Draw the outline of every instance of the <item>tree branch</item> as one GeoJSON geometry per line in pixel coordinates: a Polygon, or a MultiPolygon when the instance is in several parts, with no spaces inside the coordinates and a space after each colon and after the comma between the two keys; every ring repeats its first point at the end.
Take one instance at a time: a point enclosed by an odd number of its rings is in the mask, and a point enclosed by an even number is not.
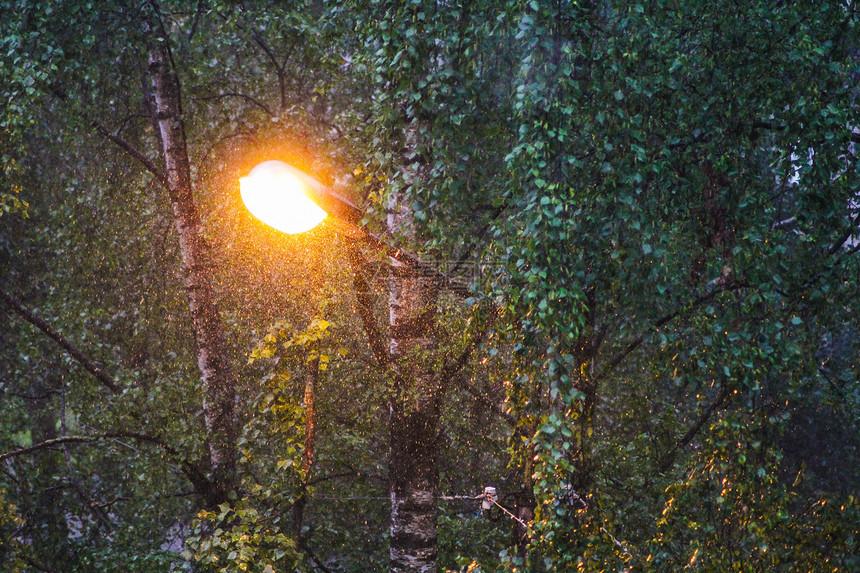
{"type": "Polygon", "coordinates": [[[99,133],[125,151],[143,165],[156,179],[166,190],[168,188],[167,175],[161,170],[144,154],[123,138],[112,132],[100,122],[94,120],[90,123],[99,133]]]}
{"type": "Polygon", "coordinates": [[[9,452],[0,455],[0,462],[16,457],[45,449],[50,449],[64,444],[93,442],[106,439],[123,438],[129,438],[153,444],[164,450],[168,454],[174,457],[179,457],[179,452],[164,442],[160,437],[133,432],[106,432],[94,435],[80,436],[65,436],[49,439],[34,445],[9,452]]]}
{"type": "Polygon", "coordinates": [[[68,436],[50,439],[28,447],[0,454],[0,462],[31,453],[72,443],[89,443],[108,439],[129,438],[154,445],[161,449],[168,455],[178,460],[181,466],[181,471],[195,488],[195,493],[202,496],[208,505],[213,506],[222,501],[222,493],[198,466],[183,458],[177,450],[165,442],[161,437],[142,433],[126,431],[113,431],[87,436],[68,436]]]}
{"type": "Polygon", "coordinates": [[[287,106],[286,74],[285,73],[286,64],[291,56],[295,43],[292,44],[282,64],[279,64],[274,54],[260,34],[253,30],[249,31],[255,43],[262,49],[272,62],[276,70],[279,88],[280,108],[281,112],[285,111],[287,106]]]}
{"type": "MultiPolygon", "coordinates": [[[[67,443],[62,443],[61,447],[68,470],[68,478],[83,505],[93,516],[97,522],[108,530],[111,530],[111,523],[106,513],[97,505],[81,483],[74,468],[67,443]]],[[[60,427],[61,432],[60,437],[67,437],[66,414],[66,400],[65,383],[63,383],[63,390],[61,394],[60,427]]]]}
{"type": "Polygon", "coordinates": [[[369,286],[362,273],[362,268],[367,264],[359,248],[351,241],[347,247],[349,263],[352,271],[354,290],[358,304],[358,311],[369,343],[378,365],[388,367],[392,365],[392,360],[385,342],[377,327],[375,318],[373,314],[371,297],[369,293],[369,286]]]}
{"type": "Polygon", "coordinates": [[[103,385],[114,393],[120,393],[121,387],[113,379],[92,360],[64,337],[53,329],[47,322],[31,313],[16,298],[0,289],[0,298],[8,304],[14,312],[38,328],[57,343],[71,356],[89,372],[103,385]]]}
{"type": "Polygon", "coordinates": [[[476,347],[485,339],[490,328],[498,316],[498,311],[494,304],[490,303],[490,316],[486,324],[476,332],[456,360],[450,363],[446,361],[443,367],[441,375],[441,383],[444,385],[450,378],[461,370],[472,355],[476,347]]]}
{"type": "Polygon", "coordinates": [[[0,390],[6,394],[14,397],[33,401],[37,401],[46,399],[61,392],[58,390],[48,390],[41,394],[37,395],[31,395],[7,390],[6,386],[7,382],[3,380],[3,386],[0,390]]]}
{"type": "MultiPolygon", "coordinates": [[[[860,224],[860,215],[852,219],[851,228],[844,233],[837,241],[828,248],[828,255],[835,255],[839,250],[850,238],[857,230],[858,224],[860,224]]],[[[753,130],[758,129],[763,129],[773,131],[782,131],[787,128],[784,126],[774,126],[772,123],[763,121],[755,121],[752,125],[753,130]]],[[[852,131],[850,135],[850,141],[856,144],[860,144],[860,134],[852,131]]]]}
{"type": "Polygon", "coordinates": [[[851,237],[857,232],[857,228],[860,223],[860,215],[858,215],[851,220],[851,228],[846,231],[835,243],[828,248],[827,254],[832,255],[836,254],[851,237]]]}
{"type": "MultiPolygon", "coordinates": [[[[286,65],[291,56],[296,44],[295,42],[291,44],[281,64],[274,52],[262,36],[257,31],[250,27],[245,25],[237,19],[235,23],[237,27],[250,35],[254,43],[262,50],[265,55],[271,62],[274,68],[278,82],[279,96],[279,105],[282,113],[287,107],[286,70],[286,65]]],[[[219,14],[222,18],[226,20],[226,18],[223,14],[219,14]]]]}
{"type": "Polygon", "coordinates": [[[725,286],[721,286],[713,291],[699,297],[694,300],[690,305],[663,317],[648,327],[646,331],[638,336],[631,342],[618,354],[611,360],[605,369],[592,379],[595,383],[609,375],[624,359],[644,342],[646,336],[654,332],[661,327],[667,324],[682,315],[712,300],[718,295],[742,286],[733,282],[729,285],[725,286]]]}
{"type": "Polygon", "coordinates": [[[160,436],[124,431],[119,432],[109,432],[101,434],[100,438],[108,439],[123,438],[129,438],[139,441],[149,443],[161,449],[168,455],[178,460],[181,466],[181,470],[195,489],[197,494],[202,496],[210,507],[223,501],[223,492],[218,489],[217,485],[207,477],[206,473],[198,466],[183,458],[177,450],[168,444],[160,436]]]}
{"type": "Polygon", "coordinates": [[[660,461],[658,467],[658,472],[663,473],[669,469],[676,459],[678,452],[689,444],[699,432],[717,408],[721,406],[729,394],[728,386],[724,385],[716,398],[702,413],[693,425],[670,451],[665,454],[660,461]]]}
{"type": "Polygon", "coordinates": [[[204,11],[204,0],[198,0],[192,24],[188,32],[186,37],[188,42],[190,43],[197,31],[202,15],[204,11]]]}
{"type": "Polygon", "coordinates": [[[467,261],[471,255],[486,235],[492,225],[508,207],[509,203],[505,202],[494,209],[489,219],[482,228],[475,233],[473,241],[467,246],[457,262],[449,271],[451,274],[455,274],[467,261]]]}
{"type": "Polygon", "coordinates": [[[321,570],[324,573],[332,573],[332,571],[324,565],[324,564],[309,547],[306,539],[300,537],[298,545],[301,550],[305,552],[313,563],[314,568],[321,570]]]}
{"type": "Polygon", "coordinates": [[[21,554],[20,557],[29,565],[37,570],[42,573],[55,573],[55,570],[44,564],[27,555],[21,554]]]}
{"type": "Polygon", "coordinates": [[[366,473],[359,470],[351,470],[353,471],[328,474],[329,475],[315,477],[314,479],[308,480],[307,485],[311,486],[328,481],[343,478],[363,478],[375,480],[388,484],[389,480],[383,475],[366,473]]]}
{"type": "Polygon", "coordinates": [[[247,101],[261,109],[270,117],[278,117],[265,103],[254,97],[240,92],[225,92],[216,95],[192,97],[191,100],[204,101],[227,98],[228,97],[236,97],[247,101]]]}
{"type": "Polygon", "coordinates": [[[67,436],[46,440],[34,445],[9,452],[0,454],[0,462],[41,450],[49,449],[69,443],[82,443],[95,441],[101,438],[97,436],[67,436]]]}
{"type": "Polygon", "coordinates": [[[476,388],[464,377],[459,377],[457,381],[458,386],[459,386],[479,402],[504,420],[511,426],[516,428],[518,421],[514,416],[507,412],[497,403],[489,399],[486,395],[476,388]]]}

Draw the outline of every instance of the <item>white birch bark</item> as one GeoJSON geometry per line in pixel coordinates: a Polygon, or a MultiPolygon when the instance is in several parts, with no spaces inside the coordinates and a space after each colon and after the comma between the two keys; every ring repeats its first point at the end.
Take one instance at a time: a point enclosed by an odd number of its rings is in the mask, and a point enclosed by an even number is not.
{"type": "Polygon", "coordinates": [[[182,112],[180,84],[173,66],[167,40],[157,24],[146,22],[143,27],[148,39],[148,70],[151,81],[156,125],[159,131],[169,194],[179,239],[182,262],[183,282],[195,336],[198,364],[204,390],[203,414],[208,436],[213,490],[202,493],[210,503],[222,501],[235,483],[236,445],[236,383],[225,349],[223,329],[215,300],[210,256],[203,237],[199,214],[193,195],[193,187],[182,112]]]}

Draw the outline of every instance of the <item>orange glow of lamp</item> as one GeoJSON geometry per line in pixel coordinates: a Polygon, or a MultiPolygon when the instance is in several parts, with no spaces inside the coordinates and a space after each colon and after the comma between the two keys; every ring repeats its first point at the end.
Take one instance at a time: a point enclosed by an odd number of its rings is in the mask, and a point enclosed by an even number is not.
{"type": "Polygon", "coordinates": [[[251,214],[264,223],[288,234],[296,234],[305,232],[315,227],[325,219],[327,213],[309,198],[306,190],[309,185],[305,180],[310,178],[297,169],[278,160],[272,160],[261,163],[252,169],[248,176],[240,178],[240,193],[244,203],[251,214]]]}

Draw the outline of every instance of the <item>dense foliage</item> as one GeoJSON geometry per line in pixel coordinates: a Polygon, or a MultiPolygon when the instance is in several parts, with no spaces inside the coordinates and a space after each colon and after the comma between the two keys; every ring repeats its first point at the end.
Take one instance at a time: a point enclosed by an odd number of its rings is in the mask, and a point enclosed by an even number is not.
{"type": "Polygon", "coordinates": [[[378,360],[371,327],[387,332],[388,261],[332,221],[301,237],[281,236],[251,218],[238,201],[237,179],[259,160],[280,157],[332,185],[364,209],[366,225],[381,235],[393,210],[409,210],[410,230],[387,238],[471,287],[468,300],[437,292],[431,356],[414,356],[415,363],[449,375],[438,426],[439,568],[474,571],[858,570],[860,387],[857,382],[860,98],[860,16],[854,2],[594,1],[305,1],[102,2],[0,0],[0,95],[4,104],[0,125],[0,560],[7,571],[384,571],[389,537],[388,414],[398,371],[378,360]],[[179,87],[194,193],[225,338],[222,351],[236,378],[235,475],[222,475],[211,455],[218,437],[207,431],[209,400],[201,375],[172,196],[164,184],[164,159],[152,85],[152,54],[166,44],[179,87]],[[499,504],[482,512],[473,497],[489,484],[499,489],[499,504]]]}

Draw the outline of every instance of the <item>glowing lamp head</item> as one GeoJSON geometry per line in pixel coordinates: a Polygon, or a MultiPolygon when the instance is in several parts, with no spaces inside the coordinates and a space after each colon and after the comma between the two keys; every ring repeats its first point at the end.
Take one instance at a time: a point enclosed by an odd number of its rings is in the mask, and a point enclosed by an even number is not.
{"type": "Polygon", "coordinates": [[[252,169],[248,176],[240,178],[240,191],[242,199],[251,214],[266,224],[288,234],[302,233],[316,227],[326,216],[326,212],[309,198],[306,191],[308,187],[304,180],[309,178],[298,170],[280,161],[274,160],[261,163],[252,169]]]}

